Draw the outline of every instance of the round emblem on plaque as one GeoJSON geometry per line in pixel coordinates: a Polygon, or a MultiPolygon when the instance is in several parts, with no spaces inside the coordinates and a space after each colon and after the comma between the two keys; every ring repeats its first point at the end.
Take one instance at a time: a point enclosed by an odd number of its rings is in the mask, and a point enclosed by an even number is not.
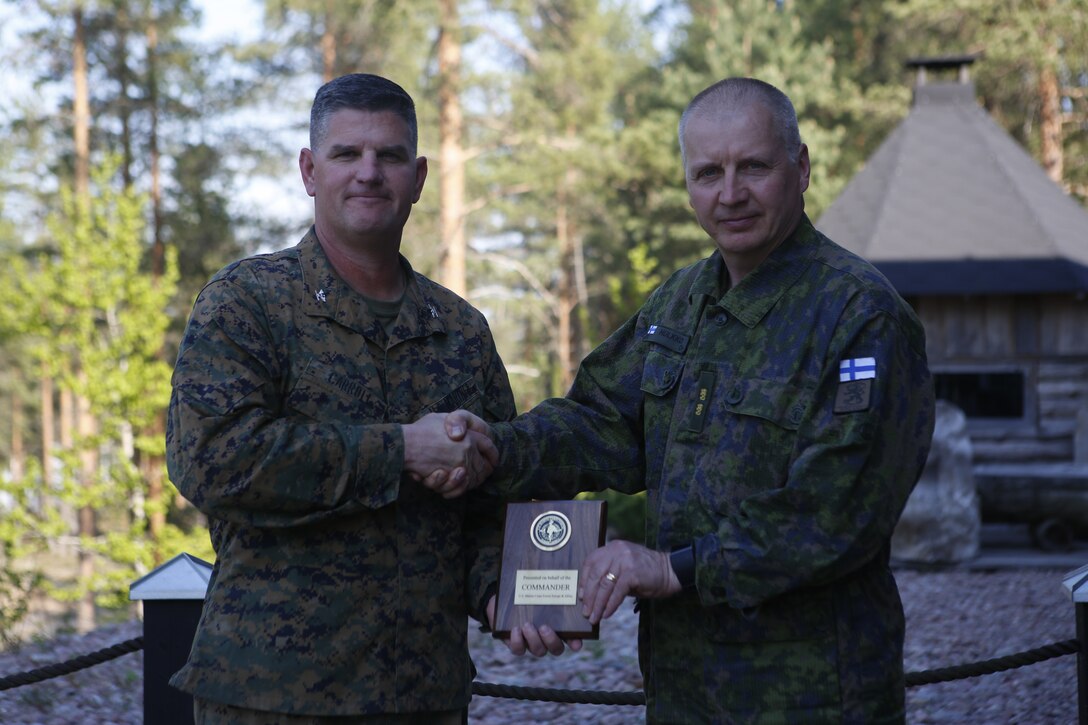
{"type": "Polygon", "coordinates": [[[534,545],[538,548],[545,551],[554,551],[560,549],[569,541],[571,533],[571,525],[569,519],[562,513],[554,510],[545,512],[537,516],[533,521],[530,528],[530,537],[534,545]]]}

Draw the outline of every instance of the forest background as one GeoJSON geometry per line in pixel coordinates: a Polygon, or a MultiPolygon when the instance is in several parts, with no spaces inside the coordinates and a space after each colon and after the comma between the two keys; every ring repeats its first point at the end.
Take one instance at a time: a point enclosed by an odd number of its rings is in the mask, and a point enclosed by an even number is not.
{"type": "Polygon", "coordinates": [[[432,175],[406,229],[404,252],[417,269],[465,296],[488,316],[522,409],[565,392],[582,357],[629,316],[670,272],[712,251],[687,206],[676,135],[679,113],[693,94],[720,77],[757,76],[783,89],[794,100],[814,166],[806,211],[816,219],[909,109],[913,76],[903,66],[910,57],[978,55],[971,72],[980,104],[1038,160],[1053,180],[1083,204],[1088,195],[1088,0],[254,0],[261,21],[234,40],[202,36],[200,7],[190,0],[0,0],[0,78],[19,78],[0,103],[0,542],[0,640],[12,640],[33,605],[60,605],[66,627],[85,632],[105,618],[129,618],[128,585],[181,551],[213,560],[204,519],[175,491],[165,472],[163,430],[173,358],[194,297],[211,273],[242,255],[292,246],[310,225],[312,211],[297,174],[297,151],[305,144],[309,105],[320,82],[350,71],[376,72],[402,83],[418,101],[421,154],[429,157],[432,175]]]}

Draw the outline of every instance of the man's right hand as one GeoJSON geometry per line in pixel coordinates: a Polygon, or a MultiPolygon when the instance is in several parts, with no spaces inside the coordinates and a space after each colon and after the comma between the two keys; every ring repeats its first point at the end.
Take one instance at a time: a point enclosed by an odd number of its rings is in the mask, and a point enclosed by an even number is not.
{"type": "Polygon", "coordinates": [[[451,425],[444,414],[432,413],[411,424],[402,426],[404,441],[404,466],[406,471],[429,488],[446,498],[454,498],[477,486],[489,476],[498,462],[498,451],[488,436],[489,428],[482,420],[465,411],[458,411],[476,420],[460,417],[451,425]],[[452,428],[457,438],[447,433],[452,428]]]}
{"type": "MultiPolygon", "coordinates": [[[[453,441],[461,441],[467,434],[476,433],[486,436],[489,440],[493,440],[491,428],[483,419],[464,409],[458,409],[446,415],[445,422],[446,435],[453,441]]],[[[496,465],[498,452],[496,448],[496,465]]]]}
{"type": "MultiPolygon", "coordinates": [[[[489,442],[493,436],[489,425],[481,418],[463,409],[459,409],[445,416],[445,430],[448,437],[451,441],[463,441],[467,435],[471,439],[475,436],[484,436],[489,442]]],[[[437,469],[425,478],[421,479],[425,486],[440,492],[449,486],[457,484],[455,479],[463,473],[457,469],[437,469]]],[[[498,452],[495,448],[496,456],[494,466],[498,461],[498,452]]]]}

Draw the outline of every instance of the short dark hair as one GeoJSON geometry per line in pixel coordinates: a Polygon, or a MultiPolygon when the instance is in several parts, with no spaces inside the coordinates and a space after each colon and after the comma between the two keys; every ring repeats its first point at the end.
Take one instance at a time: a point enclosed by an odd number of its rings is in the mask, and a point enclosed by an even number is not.
{"type": "Polygon", "coordinates": [[[338,77],[324,84],[318,89],[311,109],[309,135],[310,149],[316,149],[325,138],[331,115],[342,108],[372,112],[391,111],[404,120],[409,130],[411,152],[415,154],[418,142],[418,128],[414,103],[411,97],[400,85],[380,76],[363,73],[355,73],[338,77]]]}
{"type": "Polygon", "coordinates": [[[802,145],[795,108],[787,95],[773,85],[754,78],[726,78],[715,83],[702,91],[693,98],[681,116],[678,131],[682,156],[685,157],[684,132],[691,117],[705,110],[719,110],[726,106],[760,100],[770,111],[775,125],[791,162],[797,163],[802,145]]]}

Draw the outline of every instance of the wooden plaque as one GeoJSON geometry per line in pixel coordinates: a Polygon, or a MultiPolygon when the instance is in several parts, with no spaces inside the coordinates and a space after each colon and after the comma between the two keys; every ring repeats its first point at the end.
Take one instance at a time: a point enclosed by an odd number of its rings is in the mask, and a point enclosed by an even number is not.
{"type": "Polygon", "coordinates": [[[562,638],[597,639],[599,626],[591,624],[582,614],[582,603],[576,598],[579,571],[587,555],[604,544],[607,515],[607,502],[595,500],[565,500],[507,504],[493,637],[507,639],[512,629],[526,622],[549,626],[562,638]]]}

